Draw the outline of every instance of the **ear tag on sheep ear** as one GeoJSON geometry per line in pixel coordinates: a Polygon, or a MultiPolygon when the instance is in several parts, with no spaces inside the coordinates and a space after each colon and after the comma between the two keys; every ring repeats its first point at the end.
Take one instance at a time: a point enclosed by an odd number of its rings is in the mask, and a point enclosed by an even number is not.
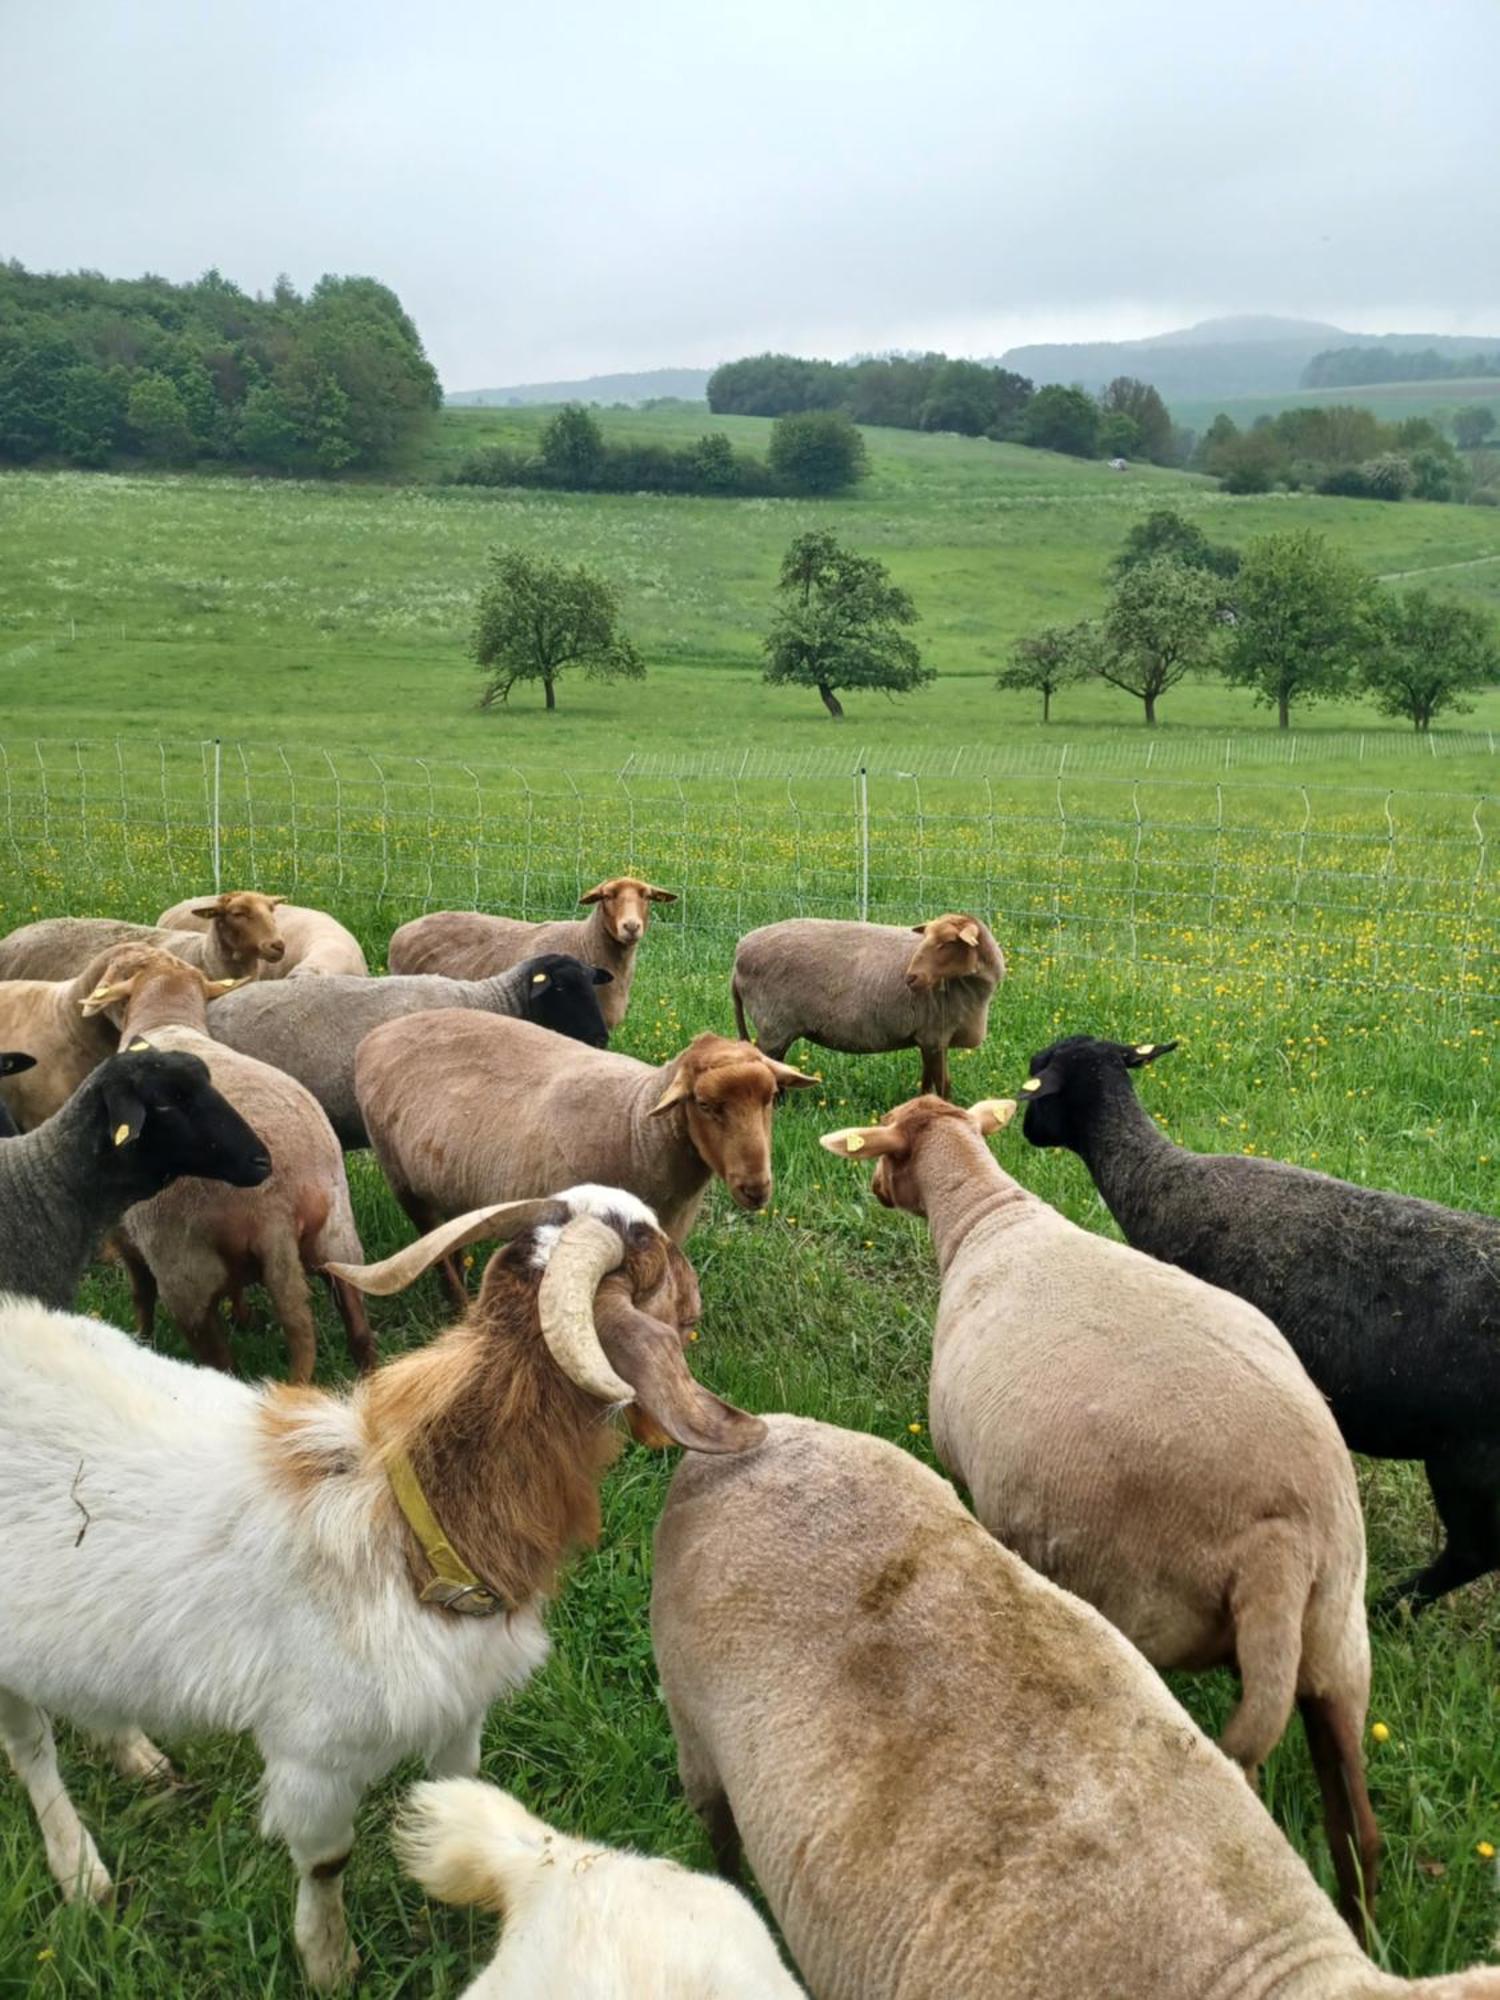
{"type": "Polygon", "coordinates": [[[546,984],[547,976],[544,972],[532,975],[531,982],[532,986],[539,986],[546,984]]]}
{"type": "Polygon", "coordinates": [[[113,1135],[113,1144],[118,1148],[123,1146],[130,1140],[131,1134],[129,1124],[122,1123],[115,1128],[113,1135]]]}
{"type": "Polygon", "coordinates": [[[855,1131],[846,1135],[845,1144],[847,1152],[852,1154],[860,1152],[864,1149],[865,1141],[861,1133],[855,1131]]]}
{"type": "Polygon", "coordinates": [[[1034,1076],[1025,1080],[1020,1087],[1022,1092],[1035,1094],[1041,1087],[1042,1078],[1034,1076]]]}
{"type": "Polygon", "coordinates": [[[1152,1043],[1136,1045],[1134,1051],[1138,1056],[1149,1057],[1155,1053],[1157,1044],[1152,1043]]]}
{"type": "Polygon", "coordinates": [[[128,1052],[133,1053],[149,1052],[153,1046],[145,1037],[138,1037],[128,1045],[128,1052]]]}

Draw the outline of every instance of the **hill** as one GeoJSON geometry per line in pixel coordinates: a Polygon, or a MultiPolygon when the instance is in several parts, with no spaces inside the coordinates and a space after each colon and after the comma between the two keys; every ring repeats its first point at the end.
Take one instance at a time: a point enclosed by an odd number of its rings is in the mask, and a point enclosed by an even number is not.
{"type": "Polygon", "coordinates": [[[1298,390],[1303,372],[1316,356],[1334,347],[1383,347],[1399,353],[1430,348],[1447,357],[1486,352],[1500,345],[1500,339],[1488,336],[1386,335],[1354,333],[1322,322],[1259,316],[1214,319],[1133,341],[1027,345],[1013,348],[999,359],[1038,384],[1075,382],[1095,391],[1117,375],[1135,375],[1151,382],[1172,407],[1189,400],[1281,394],[1298,390]]]}
{"type": "Polygon", "coordinates": [[[706,369],[670,367],[647,371],[593,376],[577,380],[526,384],[452,392],[444,399],[449,407],[471,407],[548,404],[568,402],[638,404],[650,399],[668,397],[702,402],[710,371],[706,369]]]}

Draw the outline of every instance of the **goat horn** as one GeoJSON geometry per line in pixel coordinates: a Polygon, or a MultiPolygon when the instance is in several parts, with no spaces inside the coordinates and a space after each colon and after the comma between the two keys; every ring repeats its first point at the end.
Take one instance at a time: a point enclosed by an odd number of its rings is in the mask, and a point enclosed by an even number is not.
{"type": "Polygon", "coordinates": [[[557,1210],[555,1202],[547,1199],[530,1199],[508,1203],[494,1204],[463,1214],[444,1224],[377,1264],[365,1265],[331,1262],[322,1267],[328,1274],[349,1283],[362,1292],[383,1297],[403,1290],[440,1258],[478,1239],[506,1240],[557,1210]]]}
{"type": "Polygon", "coordinates": [[[600,1341],[594,1319],[594,1297],[602,1277],[621,1263],[625,1249],[617,1232],[591,1215],[575,1215],[564,1225],[554,1246],[539,1288],[538,1307],[541,1330],[552,1357],[566,1376],[587,1393],[610,1405],[634,1401],[634,1389],[612,1369],[600,1341]]]}

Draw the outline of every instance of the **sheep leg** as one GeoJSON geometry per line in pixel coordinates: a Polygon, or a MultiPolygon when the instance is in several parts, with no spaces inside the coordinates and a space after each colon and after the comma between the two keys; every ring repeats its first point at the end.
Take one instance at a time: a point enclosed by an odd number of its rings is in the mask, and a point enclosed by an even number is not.
{"type": "Polygon", "coordinates": [[[265,1835],[284,1839],[298,1872],[295,1936],[307,1980],[317,1991],[329,1991],[353,1979],[359,1958],[349,1939],[344,1909],[342,1879],[352,1848],[359,1787],[342,1774],[325,1768],[267,1757],[262,1826],[265,1835]]]}
{"type": "Polygon", "coordinates": [[[481,1757],[481,1738],[485,1712],[481,1710],[438,1746],[427,1759],[428,1774],[434,1779],[454,1777],[475,1777],[479,1772],[481,1757]]]}
{"type": "Polygon", "coordinates": [[[1372,1609],[1387,1616],[1405,1601],[1414,1612],[1500,1566],[1500,1454],[1489,1444],[1424,1462],[1430,1489],[1447,1538],[1436,1559],[1381,1595],[1372,1609]]]}
{"type": "Polygon", "coordinates": [[[264,1281],[286,1339],[288,1351],[288,1381],[296,1386],[312,1380],[316,1355],[316,1330],[306,1275],[297,1241],[288,1231],[276,1231],[261,1250],[264,1281]]]}
{"type": "Polygon", "coordinates": [[[130,1241],[121,1234],[111,1238],[113,1248],[125,1269],[130,1286],[135,1314],[138,1339],[148,1342],[153,1339],[159,1290],[155,1275],[148,1264],[130,1241]]]}
{"type": "Polygon", "coordinates": [[[123,1777],[141,1782],[166,1784],[175,1781],[177,1774],[167,1756],[137,1728],[132,1727],[121,1731],[109,1733],[101,1739],[110,1750],[116,1770],[123,1777]]]}
{"type": "Polygon", "coordinates": [[[379,1356],[362,1295],[355,1288],[325,1273],[334,1303],[344,1326],[347,1348],[352,1362],[359,1371],[366,1372],[375,1367],[379,1356]]]}
{"type": "Polygon", "coordinates": [[[1236,1656],[1243,1694],[1220,1739],[1221,1750],[1253,1775],[1285,1732],[1295,1702],[1302,1647],[1302,1624],[1310,1587],[1307,1559],[1295,1537],[1272,1523],[1242,1544],[1228,1593],[1236,1656]]]}
{"type": "Polygon", "coordinates": [[[1377,1884],[1380,1836],[1366,1786],[1360,1738],[1360,1718],[1333,1697],[1302,1695],[1298,1704],[1324,1807],[1325,1825],[1338,1887],[1338,1909],[1362,1945],[1368,1945],[1368,1918],[1373,1911],[1377,1884]]]}
{"type": "Polygon", "coordinates": [[[202,1365],[215,1368],[226,1373],[235,1373],[235,1366],[226,1330],[216,1301],[210,1301],[195,1313],[173,1312],[196,1359],[202,1365]]]}
{"type": "Polygon", "coordinates": [[[686,1726],[673,1714],[671,1719],[679,1750],[679,1772],[685,1795],[703,1823],[718,1873],[729,1882],[740,1883],[743,1875],[741,1837],[723,1784],[707,1753],[686,1726]]]}
{"type": "Polygon", "coordinates": [[[112,1884],[89,1834],[79,1818],[61,1777],[50,1723],[43,1710],[8,1690],[0,1687],[0,1736],[15,1771],[27,1792],[43,1836],[49,1867],[67,1900],[106,1901],[112,1893],[112,1884]]]}
{"type": "Polygon", "coordinates": [[[946,1046],[931,1048],[923,1046],[922,1052],[921,1094],[934,1094],[947,1099],[951,1097],[951,1087],[946,1046]]]}

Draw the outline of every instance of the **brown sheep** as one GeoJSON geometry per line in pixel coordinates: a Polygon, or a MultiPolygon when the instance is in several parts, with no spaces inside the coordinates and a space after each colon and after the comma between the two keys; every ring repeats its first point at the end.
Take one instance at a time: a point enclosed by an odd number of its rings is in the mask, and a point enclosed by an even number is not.
{"type": "Polygon", "coordinates": [[[638,947],[648,926],[651,903],[675,903],[676,894],[627,875],[604,881],[580,897],[580,904],[593,906],[588,919],[530,922],[470,912],[436,912],[399,927],[390,940],[388,960],[391,973],[439,973],[455,978],[480,979],[511,967],[523,959],[546,952],[562,953],[610,972],[613,982],[598,995],[606,1027],[614,1032],[625,1019],[638,947]]]}
{"type": "MultiPolygon", "coordinates": [[[[317,1341],[306,1276],[335,1259],[358,1264],[363,1260],[338,1139],[321,1107],[303,1086],[282,1072],[211,1040],[205,1025],[206,982],[196,968],[151,947],[127,946],[115,954],[85,1006],[91,1016],[108,1014],[117,1022],[122,1047],[146,1039],[151,1047],[195,1054],[207,1065],[214,1086],[260,1136],[271,1156],[272,1175],[258,1187],[243,1188],[187,1177],[126,1212],[118,1243],[132,1281],[140,1335],[150,1337],[159,1295],[201,1362],[227,1370],[234,1365],[219,1306],[226,1300],[240,1316],[246,1286],[263,1283],[287,1339],[290,1380],[305,1384],[312,1376],[317,1341]]],[[[350,1356],[361,1369],[373,1365],[376,1353],[361,1298],[349,1285],[333,1282],[334,1297],[344,1323],[350,1356]]]]}
{"type": "Polygon", "coordinates": [[[127,943],[154,946],[198,967],[211,978],[253,979],[281,960],[286,948],[279,934],[275,912],[282,899],[251,892],[232,892],[197,907],[193,913],[206,921],[201,934],[104,918],[54,918],[23,926],[0,940],[0,979],[67,979],[75,976],[104,950],[127,943]]]}
{"type": "MultiPolygon", "coordinates": [[[[260,974],[263,979],[336,975],[367,977],[370,970],[359,942],[345,926],[325,911],[283,902],[279,897],[269,899],[278,906],[277,927],[286,951],[280,960],[267,963],[260,974]]],[[[208,898],[189,898],[164,911],[157,921],[161,928],[195,931],[208,929],[211,920],[201,907],[208,898]]]]}
{"type": "MultiPolygon", "coordinates": [[[[489,1201],[578,1181],[622,1187],[649,1204],[674,1242],[686,1239],[712,1176],[722,1179],[741,1208],[760,1209],[770,1200],[772,1105],[782,1089],[808,1087],[816,1081],[744,1044],[706,1033],[660,1068],[611,1051],[587,1049],[526,1021],[456,1010],[403,1016],[369,1032],[356,1058],[356,1093],[363,1123],[392,1188],[420,1230],[489,1201]]],[[[456,1297],[463,1289],[446,1269],[456,1297]]]]}
{"type": "Polygon", "coordinates": [[[748,1039],[752,1022],[758,1044],[779,1060],[799,1037],[841,1052],[879,1053],[915,1046],[922,1051],[921,1091],[950,1096],[947,1049],[980,1047],[986,1037],[991,998],[1006,969],[1004,955],[988,928],[978,918],[954,912],[911,927],[816,919],[792,919],[759,928],[740,940],[734,962],[732,994],[738,1033],[748,1039]]]}
{"type": "Polygon", "coordinates": [[[1233,1765],[1200,1733],[1141,1655],[1093,1609],[1044,1580],[986,1533],[936,1474],[887,1441],[794,1417],[770,1416],[766,1443],[736,1461],[682,1461],[655,1536],[652,1614],[653,1647],[689,1799],[705,1818],[722,1869],[734,1872],[741,1843],[814,2000],[1370,2000],[1409,1993],[1435,2000],[1500,2000],[1500,1968],[1407,1983],[1375,1969],[1233,1765]]]}

